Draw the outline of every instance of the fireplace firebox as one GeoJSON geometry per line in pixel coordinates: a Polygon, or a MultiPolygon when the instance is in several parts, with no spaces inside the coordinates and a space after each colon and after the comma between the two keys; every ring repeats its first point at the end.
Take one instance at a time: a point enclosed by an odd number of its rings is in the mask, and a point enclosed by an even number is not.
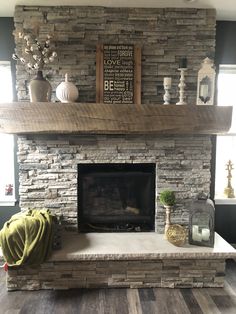
{"type": "Polygon", "coordinates": [[[95,164],[78,164],[78,228],[80,232],[103,232],[154,231],[155,211],[155,181],[156,165],[153,163],[137,163],[133,164],[123,163],[99,163],[95,164]]]}

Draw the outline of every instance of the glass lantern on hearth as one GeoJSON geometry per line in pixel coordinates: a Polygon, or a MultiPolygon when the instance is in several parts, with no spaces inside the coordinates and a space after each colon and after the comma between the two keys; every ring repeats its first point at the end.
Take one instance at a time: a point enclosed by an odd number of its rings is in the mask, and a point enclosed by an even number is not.
{"type": "Polygon", "coordinates": [[[192,202],[190,210],[189,223],[189,243],[194,245],[210,247],[214,247],[214,224],[215,212],[214,203],[208,198],[206,194],[200,194],[196,200],[192,202]]]}

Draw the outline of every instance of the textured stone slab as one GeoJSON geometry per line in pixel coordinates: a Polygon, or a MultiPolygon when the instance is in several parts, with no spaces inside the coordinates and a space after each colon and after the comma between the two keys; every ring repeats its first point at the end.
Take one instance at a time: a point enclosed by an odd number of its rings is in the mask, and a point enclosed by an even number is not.
{"type": "MultiPolygon", "coordinates": [[[[215,244],[214,248],[203,247],[186,244],[182,247],[176,247],[164,239],[163,235],[152,232],[148,233],[89,233],[85,234],[73,233],[64,233],[63,240],[62,250],[54,252],[49,261],[69,261],[92,260],[143,260],[164,259],[172,260],[205,259],[217,259],[236,258],[236,250],[221,237],[216,232],[215,237],[215,244]]],[[[204,263],[200,265],[204,268],[204,263]]],[[[185,263],[185,267],[189,265],[185,263]]],[[[153,267],[152,263],[149,267],[153,267]]],[[[212,268],[216,268],[214,264],[212,268]]],[[[167,264],[169,268],[171,266],[167,264]]]]}

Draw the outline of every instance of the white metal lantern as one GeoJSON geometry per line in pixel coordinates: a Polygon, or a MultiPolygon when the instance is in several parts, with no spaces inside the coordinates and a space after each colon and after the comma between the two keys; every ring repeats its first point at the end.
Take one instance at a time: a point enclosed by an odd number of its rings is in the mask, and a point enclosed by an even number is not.
{"type": "Polygon", "coordinates": [[[207,57],[207,58],[204,59],[202,63],[201,68],[198,73],[197,95],[197,105],[214,105],[214,101],[215,83],[215,75],[216,75],[213,61],[207,57]]]}

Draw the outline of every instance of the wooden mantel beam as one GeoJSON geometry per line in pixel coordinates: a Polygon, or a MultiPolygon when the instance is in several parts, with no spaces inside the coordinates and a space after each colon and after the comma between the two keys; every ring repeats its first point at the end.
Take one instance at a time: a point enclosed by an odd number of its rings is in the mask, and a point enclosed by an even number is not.
{"type": "Polygon", "coordinates": [[[226,133],[230,128],[232,116],[232,107],[208,106],[184,105],[180,106],[174,105],[165,105],[147,104],[143,105],[123,104],[80,103],[42,103],[17,102],[0,104],[0,132],[16,134],[31,134],[29,133],[41,134],[45,133],[52,134],[74,133],[81,134],[183,134],[213,134],[226,133]]]}

